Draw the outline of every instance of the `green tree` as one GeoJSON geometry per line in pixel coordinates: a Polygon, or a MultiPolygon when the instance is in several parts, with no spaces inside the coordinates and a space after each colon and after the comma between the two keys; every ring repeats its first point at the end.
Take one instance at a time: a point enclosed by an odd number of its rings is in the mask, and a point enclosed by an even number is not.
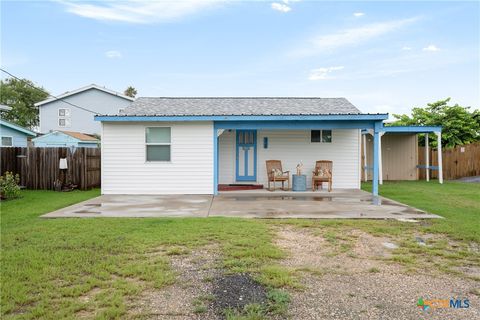
{"type": "Polygon", "coordinates": [[[0,103],[8,106],[12,108],[11,110],[2,113],[2,118],[6,120],[27,128],[32,128],[38,125],[38,108],[33,105],[36,103],[45,99],[50,95],[42,88],[38,88],[30,81],[25,79],[19,80],[12,78],[8,78],[5,80],[0,80],[0,103]]]}
{"type": "MultiPolygon", "coordinates": [[[[456,104],[452,106],[448,104],[450,98],[427,104],[427,107],[422,108],[414,107],[411,116],[403,114],[403,115],[393,114],[397,120],[391,125],[412,125],[435,126],[442,126],[442,146],[451,147],[467,144],[480,140],[480,110],[470,111],[470,107],[463,107],[456,104]]],[[[434,148],[437,144],[436,139],[430,139],[430,145],[434,148]]],[[[419,140],[421,145],[424,145],[424,136],[422,135],[419,140]]]]}
{"type": "Polygon", "coordinates": [[[125,95],[129,97],[135,98],[136,94],[137,94],[137,90],[132,86],[130,86],[124,91],[124,95],[125,95]]]}

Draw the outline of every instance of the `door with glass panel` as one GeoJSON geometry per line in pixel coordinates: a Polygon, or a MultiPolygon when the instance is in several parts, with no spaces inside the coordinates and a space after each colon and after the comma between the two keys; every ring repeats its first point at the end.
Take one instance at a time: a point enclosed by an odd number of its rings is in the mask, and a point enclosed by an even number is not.
{"type": "Polygon", "coordinates": [[[257,134],[256,130],[236,130],[236,181],[256,181],[257,171],[257,134]]]}

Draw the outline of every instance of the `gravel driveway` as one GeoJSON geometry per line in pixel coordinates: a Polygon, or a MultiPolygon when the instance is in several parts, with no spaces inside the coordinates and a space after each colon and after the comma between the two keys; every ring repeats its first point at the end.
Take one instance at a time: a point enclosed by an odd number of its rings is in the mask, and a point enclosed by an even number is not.
{"type": "Polygon", "coordinates": [[[302,282],[305,290],[292,292],[292,302],[288,308],[293,319],[434,319],[480,319],[480,300],[478,295],[472,293],[480,287],[478,282],[447,275],[431,276],[426,269],[423,274],[408,274],[397,265],[384,262],[383,258],[389,255],[389,250],[381,244],[390,239],[374,237],[358,230],[358,240],[350,254],[332,255],[323,237],[313,235],[308,229],[300,229],[289,227],[283,227],[278,230],[277,245],[290,254],[281,264],[289,268],[317,271],[303,273],[302,282]],[[416,305],[419,298],[428,299],[448,299],[452,297],[470,300],[471,307],[467,309],[439,309],[424,311],[416,305]]]}

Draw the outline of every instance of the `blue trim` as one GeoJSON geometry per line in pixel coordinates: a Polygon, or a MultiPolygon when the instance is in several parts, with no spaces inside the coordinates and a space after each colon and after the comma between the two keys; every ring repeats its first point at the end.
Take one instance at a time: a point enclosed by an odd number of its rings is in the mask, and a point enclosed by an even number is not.
{"type": "Polygon", "coordinates": [[[332,114],[328,114],[324,115],[274,115],[252,116],[242,116],[238,115],[224,116],[217,115],[205,116],[116,116],[98,115],[94,116],[95,121],[137,121],[135,122],[144,121],[287,121],[298,120],[302,121],[315,120],[339,120],[343,121],[348,120],[384,120],[388,119],[388,114],[340,114],[336,115],[332,114]]]}
{"type": "Polygon", "coordinates": [[[34,132],[22,127],[4,120],[0,119],[0,124],[6,127],[8,127],[12,129],[26,134],[30,136],[34,136],[34,138],[37,134],[34,132]]]}
{"type": "Polygon", "coordinates": [[[214,176],[213,183],[213,194],[216,195],[218,194],[218,155],[219,157],[218,148],[218,142],[217,129],[214,128],[213,131],[213,178],[214,176]]]}
{"type": "Polygon", "coordinates": [[[381,131],[386,132],[408,133],[434,133],[443,131],[441,126],[383,126],[381,130],[381,131]]]}
{"type": "Polygon", "coordinates": [[[236,130],[236,165],[235,167],[236,181],[256,181],[257,177],[257,132],[254,130],[236,130]],[[239,149],[242,147],[253,148],[253,159],[254,157],[253,166],[253,176],[248,176],[248,169],[249,149],[245,150],[244,161],[244,169],[245,175],[240,177],[239,172],[239,149]],[[239,133],[252,132],[253,134],[253,144],[244,144],[246,143],[240,144],[239,141],[239,133]]]}
{"type": "Polygon", "coordinates": [[[346,120],[342,121],[336,120],[331,120],[319,121],[306,120],[304,121],[215,121],[214,124],[215,128],[220,129],[254,130],[268,129],[291,130],[298,130],[333,129],[360,129],[367,128],[373,129],[374,125],[374,121],[360,120],[346,120]]]}
{"type": "Polygon", "coordinates": [[[379,146],[380,132],[382,124],[382,122],[378,121],[380,122],[375,122],[374,128],[373,151],[373,169],[372,188],[372,192],[373,196],[378,196],[379,173],[379,165],[378,161],[379,153],[379,146]]]}

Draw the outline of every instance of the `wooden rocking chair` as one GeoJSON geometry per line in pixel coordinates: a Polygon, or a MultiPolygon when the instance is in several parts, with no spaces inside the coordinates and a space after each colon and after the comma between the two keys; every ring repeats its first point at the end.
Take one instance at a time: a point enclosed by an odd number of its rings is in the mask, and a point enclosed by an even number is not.
{"type": "Polygon", "coordinates": [[[321,190],[322,188],[323,181],[328,183],[328,191],[331,192],[332,188],[332,176],[333,162],[329,160],[318,160],[320,161],[316,161],[315,170],[314,172],[313,170],[312,181],[312,191],[315,191],[319,185],[321,190]]]}
{"type": "Polygon", "coordinates": [[[270,183],[273,182],[273,191],[275,191],[275,184],[277,181],[282,183],[282,189],[286,191],[290,188],[290,171],[283,171],[281,161],[279,160],[268,160],[266,161],[266,165],[268,180],[268,191],[272,191],[270,187],[270,183]],[[288,185],[287,189],[285,189],[284,184],[286,180],[288,185]]]}

